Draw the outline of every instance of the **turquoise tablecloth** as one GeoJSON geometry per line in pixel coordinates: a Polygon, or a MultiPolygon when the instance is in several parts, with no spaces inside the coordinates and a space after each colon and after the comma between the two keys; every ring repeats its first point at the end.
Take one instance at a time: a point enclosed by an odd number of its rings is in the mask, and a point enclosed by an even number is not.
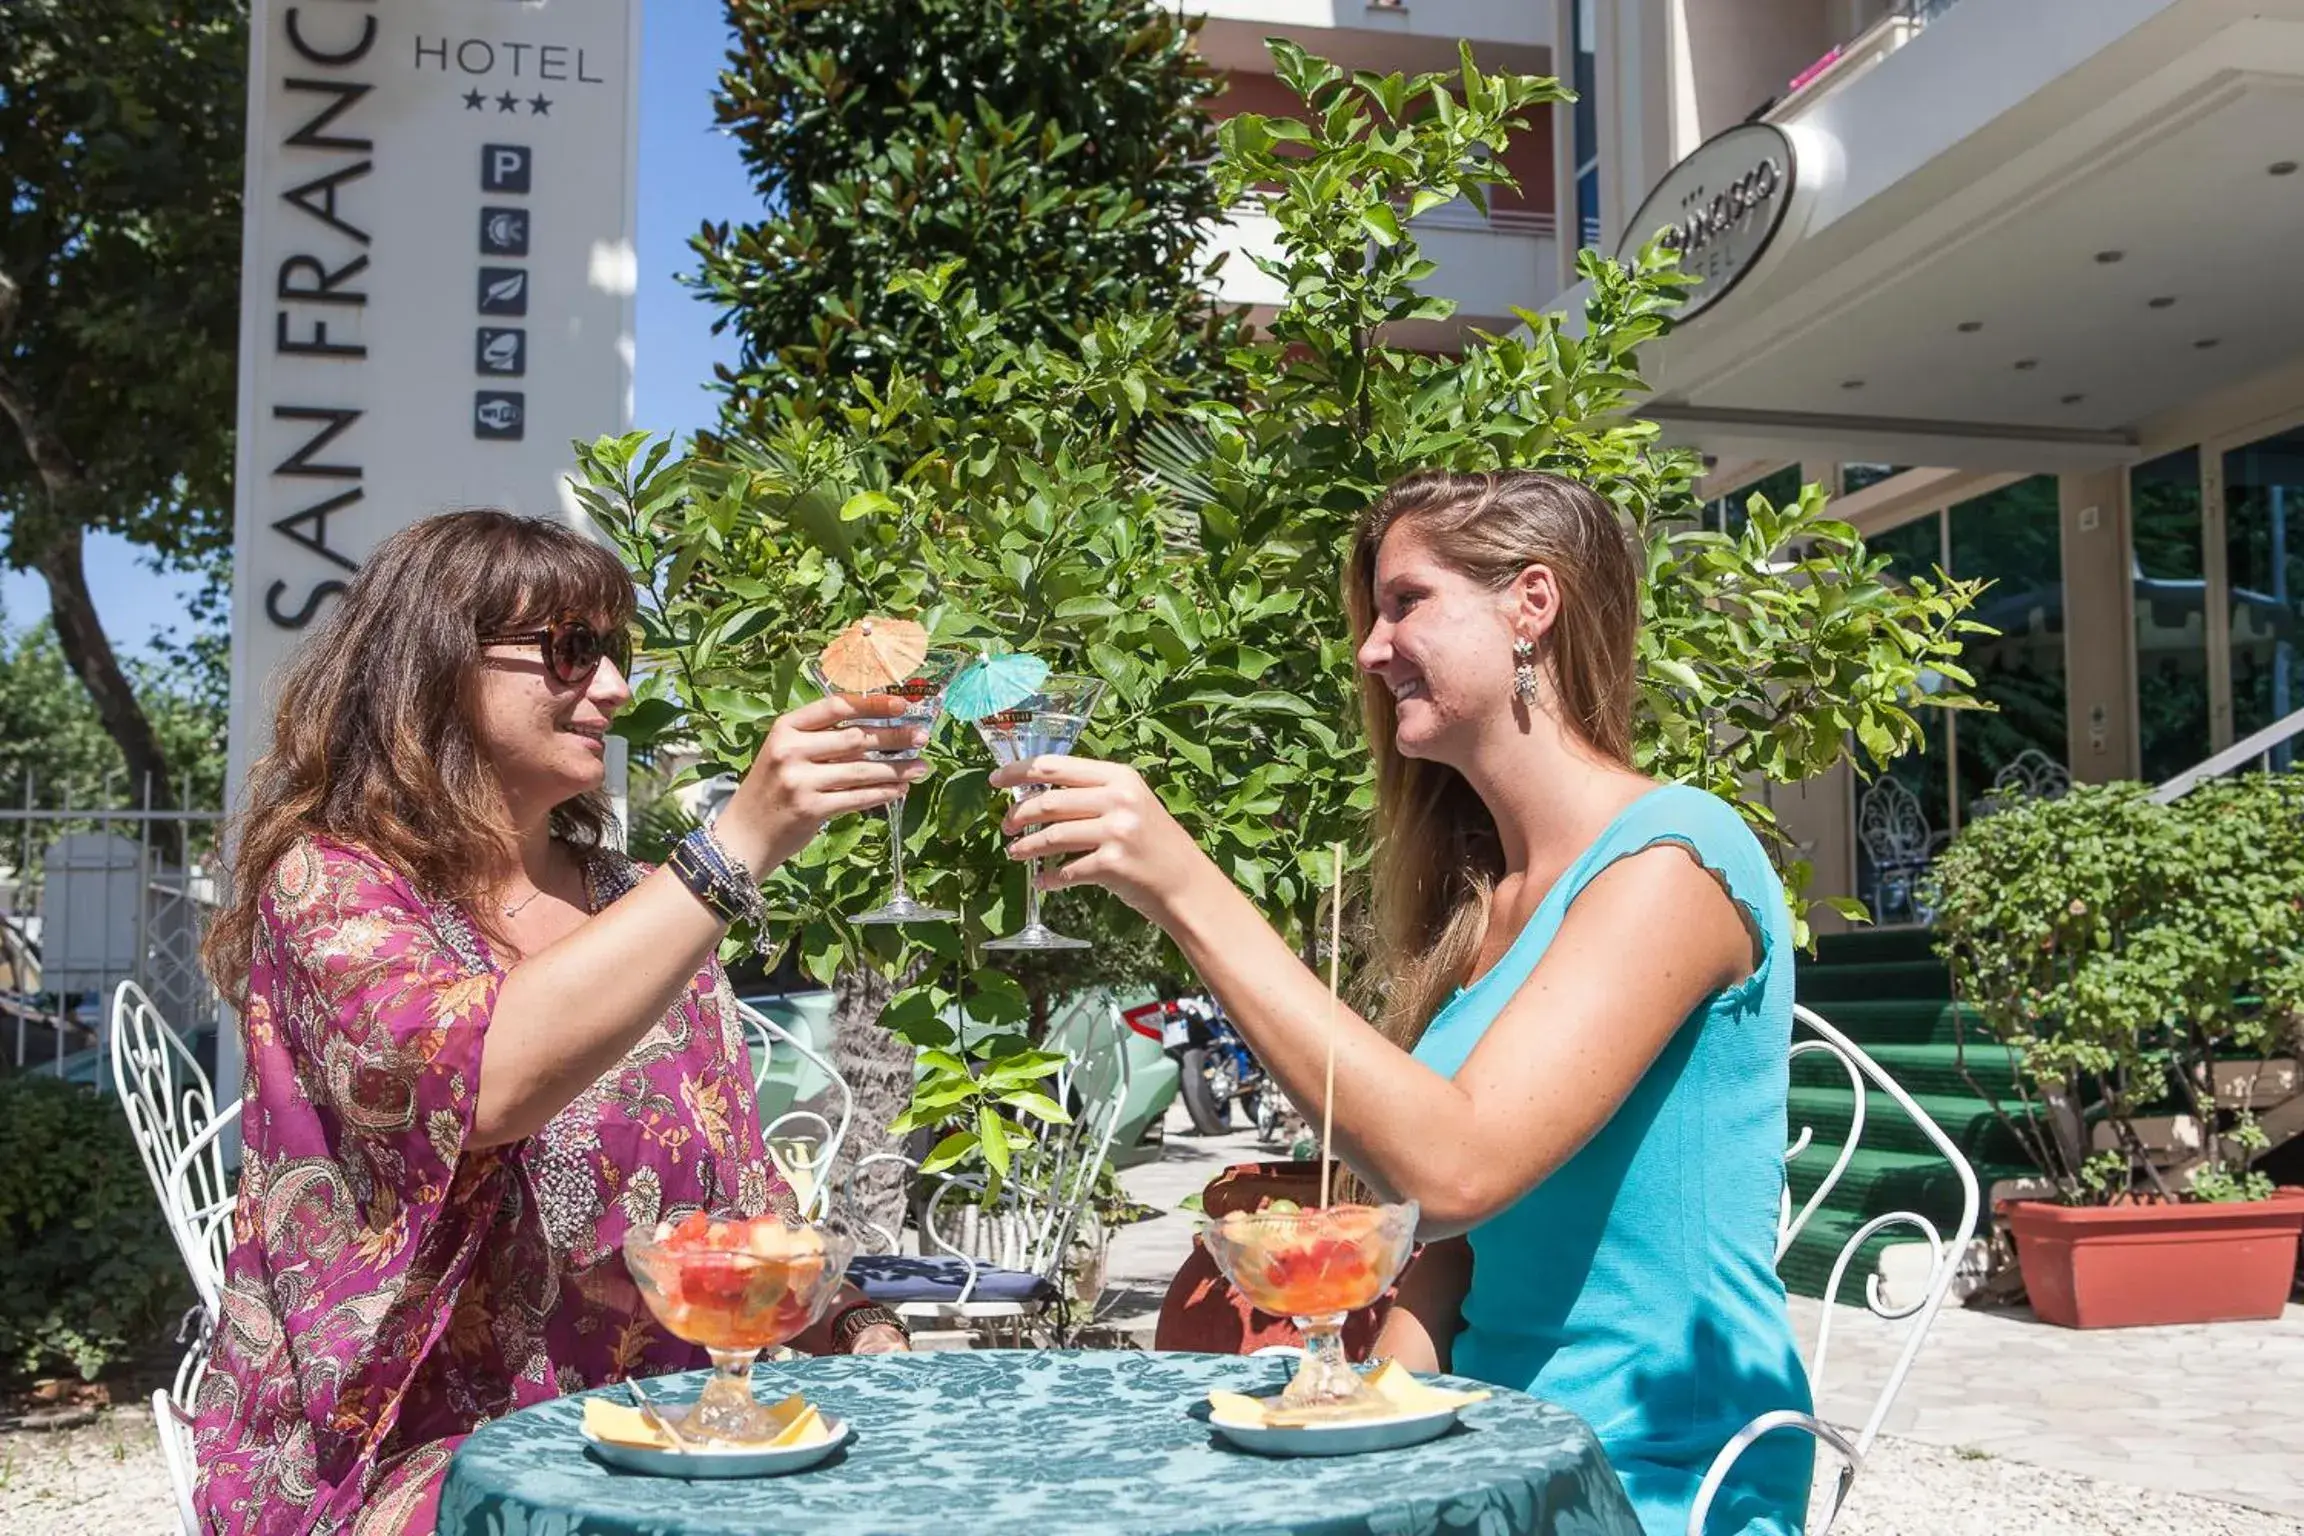
{"type": "MultiPolygon", "coordinates": [[[[456,1455],[440,1500],[440,1536],[671,1536],[695,1533],[819,1536],[931,1531],[938,1536],[1162,1536],[1291,1533],[1326,1536],[1410,1536],[1431,1531],[1480,1536],[1640,1536],[1629,1505],[1589,1429],[1568,1412],[1509,1392],[1467,1409],[1461,1429],[1418,1448],[1340,1459],[1267,1460],[1227,1448],[1187,1411],[1213,1387],[1255,1391],[1284,1381],[1290,1362],[1174,1353],[983,1351],[911,1356],[813,1359],[757,1368],[756,1391],[768,1401],[795,1390],[854,1426],[855,1438],[830,1462],[791,1477],[721,1482],[660,1479],[617,1472],[592,1457],[579,1436],[580,1398],[558,1399],[480,1428],[456,1455]]],[[[662,1396],[693,1398],[700,1374],[666,1379],[662,1396]]]]}

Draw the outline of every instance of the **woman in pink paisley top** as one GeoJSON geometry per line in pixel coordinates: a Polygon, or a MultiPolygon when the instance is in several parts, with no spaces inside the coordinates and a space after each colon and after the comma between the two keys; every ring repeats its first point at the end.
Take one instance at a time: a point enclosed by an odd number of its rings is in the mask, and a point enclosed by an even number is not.
{"type": "MultiPolygon", "coordinates": [[[[647,873],[608,847],[603,737],[630,693],[619,660],[634,598],[615,558],[566,526],[475,510],[417,523],[377,549],[283,680],[270,753],[254,772],[235,850],[234,900],[210,933],[206,961],[244,1021],[244,1162],[220,1329],[197,1409],[198,1511],[211,1533],[431,1532],[439,1479],[461,1437],[482,1422],[573,1389],[706,1363],[653,1322],[620,1255],[626,1230],[703,1207],[798,1213],[763,1148],[744,1036],[715,949],[760,877],[804,846],[830,816],[885,805],[921,767],[866,760],[867,748],[913,745],[916,732],[838,724],[900,706],[830,698],[778,719],[723,814],[674,866],[647,873]]],[[[905,1347],[896,1319],[850,1290],[800,1348],[868,1352],[905,1347]]]]}

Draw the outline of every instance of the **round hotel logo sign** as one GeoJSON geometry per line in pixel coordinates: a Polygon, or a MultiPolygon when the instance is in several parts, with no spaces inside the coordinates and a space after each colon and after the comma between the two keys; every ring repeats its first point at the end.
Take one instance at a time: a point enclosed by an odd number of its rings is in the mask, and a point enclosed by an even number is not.
{"type": "Polygon", "coordinates": [[[1773,124],[1753,123],[1736,126],[1704,143],[1666,174],[1628,224],[1616,257],[1631,262],[1652,237],[1679,252],[1683,271],[1702,280],[1691,290],[1675,318],[1684,321],[1700,314],[1726,295],[1765,253],[1787,214],[1797,171],[1792,139],[1773,124]]]}

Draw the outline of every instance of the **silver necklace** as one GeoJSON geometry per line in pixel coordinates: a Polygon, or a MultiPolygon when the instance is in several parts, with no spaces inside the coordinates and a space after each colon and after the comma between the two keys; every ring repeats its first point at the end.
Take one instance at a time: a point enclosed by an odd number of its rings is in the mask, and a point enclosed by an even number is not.
{"type": "Polygon", "coordinates": [[[540,886],[516,904],[501,907],[502,913],[507,919],[517,917],[524,908],[540,897],[543,893],[540,886]]]}

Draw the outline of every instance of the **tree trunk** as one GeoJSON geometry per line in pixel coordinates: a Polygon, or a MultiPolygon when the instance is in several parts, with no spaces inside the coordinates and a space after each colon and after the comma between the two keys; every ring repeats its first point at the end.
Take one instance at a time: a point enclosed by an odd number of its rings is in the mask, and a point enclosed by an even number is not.
{"type": "Polygon", "coordinates": [[[175,809],[175,786],[166,757],[102,626],[86,581],[82,557],[83,533],[77,525],[60,530],[39,554],[36,564],[49,589],[53,621],[64,657],[89,694],[101,722],[121,752],[127,768],[130,804],[140,804],[147,785],[154,809],[175,809]]]}
{"type": "MultiPolygon", "coordinates": [[[[899,1141],[888,1127],[911,1101],[915,1055],[911,1045],[880,1025],[879,1019],[896,989],[876,968],[841,969],[833,982],[832,1062],[855,1096],[846,1152],[850,1165],[875,1154],[902,1150],[899,1141]]],[[[836,1222],[870,1245],[875,1228],[900,1235],[911,1181],[908,1169],[894,1162],[883,1162],[865,1170],[853,1183],[845,1216],[836,1222]]]]}
{"type": "Polygon", "coordinates": [[[2058,1154],[2071,1178],[2076,1181],[2080,1171],[2091,1155],[2092,1138],[2079,1095],[2074,1087],[2044,1088],[2043,1098],[2050,1130],[2058,1154]]]}
{"type": "MultiPolygon", "coordinates": [[[[0,368],[0,412],[12,420],[47,493],[51,521],[33,550],[33,563],[46,583],[61,651],[92,699],[102,724],[123,754],[132,798],[139,802],[148,783],[153,807],[175,809],[175,786],[162,749],[101,625],[87,585],[82,557],[84,529],[94,492],[79,461],[20,382],[0,368]]],[[[17,300],[17,284],[0,272],[0,335],[10,328],[17,300]]]]}

